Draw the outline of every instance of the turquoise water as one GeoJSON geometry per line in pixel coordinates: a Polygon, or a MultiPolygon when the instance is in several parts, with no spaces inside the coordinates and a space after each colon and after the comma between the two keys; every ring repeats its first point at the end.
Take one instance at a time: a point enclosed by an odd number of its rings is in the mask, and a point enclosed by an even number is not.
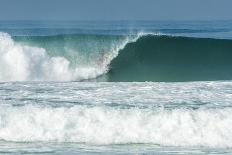
{"type": "Polygon", "coordinates": [[[95,22],[79,22],[69,21],[65,22],[29,21],[0,21],[0,154],[159,154],[163,155],[172,154],[231,154],[232,142],[232,115],[232,80],[231,62],[232,43],[231,39],[232,21],[196,22],[141,21],[95,22]]]}

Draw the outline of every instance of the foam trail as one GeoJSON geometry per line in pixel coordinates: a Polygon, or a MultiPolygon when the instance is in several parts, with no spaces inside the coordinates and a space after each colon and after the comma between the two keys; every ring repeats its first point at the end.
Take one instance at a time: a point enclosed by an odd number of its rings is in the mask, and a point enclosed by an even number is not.
{"type": "Polygon", "coordinates": [[[120,44],[112,47],[111,51],[101,57],[103,58],[94,64],[98,64],[94,66],[86,66],[86,65],[71,67],[69,60],[63,57],[59,56],[53,57],[49,56],[44,48],[41,48],[23,45],[14,41],[9,34],[0,32],[0,81],[68,81],[88,79],[95,78],[100,75],[106,73],[108,70],[108,66],[113,58],[117,56],[119,50],[123,48],[128,42],[134,41],[134,39],[128,38],[120,44]]]}
{"type": "Polygon", "coordinates": [[[29,106],[16,107],[8,106],[1,106],[0,111],[0,139],[8,141],[25,142],[45,141],[46,142],[72,142],[96,144],[116,144],[139,143],[148,143],[172,146],[195,146],[218,147],[232,147],[232,129],[231,125],[232,121],[232,108],[222,109],[200,109],[195,111],[183,109],[163,110],[141,109],[116,109],[104,107],[92,107],[76,106],[69,108],[62,107],[58,108],[29,106]]]}

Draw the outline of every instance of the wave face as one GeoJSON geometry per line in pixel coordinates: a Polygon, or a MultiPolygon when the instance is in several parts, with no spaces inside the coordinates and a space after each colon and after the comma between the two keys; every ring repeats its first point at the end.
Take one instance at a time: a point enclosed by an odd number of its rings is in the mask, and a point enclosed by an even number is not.
{"type": "Polygon", "coordinates": [[[111,68],[107,75],[109,81],[186,81],[209,80],[232,80],[232,40],[200,38],[177,37],[173,36],[155,35],[147,35],[139,38],[136,42],[128,44],[124,49],[120,51],[118,56],[112,61],[110,66],[111,68]]]}
{"type": "Polygon", "coordinates": [[[18,36],[12,37],[5,33],[0,33],[0,81],[82,81],[84,80],[99,81],[187,81],[222,80],[232,80],[232,40],[220,39],[198,38],[193,38],[172,36],[144,34],[131,36],[109,35],[68,35],[46,36],[18,36]]]}

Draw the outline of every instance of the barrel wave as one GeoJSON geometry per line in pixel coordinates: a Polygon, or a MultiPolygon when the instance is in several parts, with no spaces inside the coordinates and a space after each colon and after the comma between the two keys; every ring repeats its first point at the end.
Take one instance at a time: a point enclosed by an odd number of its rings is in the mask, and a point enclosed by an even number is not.
{"type": "Polygon", "coordinates": [[[87,35],[81,34],[46,36],[11,36],[6,33],[0,33],[0,81],[92,81],[125,82],[136,81],[140,82],[147,81],[161,81],[165,82],[184,81],[198,81],[221,80],[232,80],[232,40],[226,39],[196,38],[155,34],[121,35],[87,35]]]}
{"type": "Polygon", "coordinates": [[[109,81],[171,81],[193,81],[216,80],[232,80],[232,40],[203,38],[196,38],[182,37],[159,35],[147,35],[139,38],[136,42],[127,44],[125,48],[119,52],[119,55],[112,61],[110,66],[111,68],[107,75],[109,81]]]}

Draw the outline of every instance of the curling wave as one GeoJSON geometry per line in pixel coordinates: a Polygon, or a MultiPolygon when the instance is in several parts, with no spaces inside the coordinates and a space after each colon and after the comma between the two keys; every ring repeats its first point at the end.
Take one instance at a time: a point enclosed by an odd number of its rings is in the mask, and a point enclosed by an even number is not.
{"type": "Polygon", "coordinates": [[[231,80],[232,78],[232,40],[203,38],[194,38],[173,36],[161,35],[146,35],[140,37],[136,42],[127,44],[124,49],[120,51],[118,56],[112,60],[109,73],[107,75],[108,81],[161,81],[163,82],[188,81],[231,80]]]}
{"type": "Polygon", "coordinates": [[[232,53],[232,40],[203,38],[195,38],[171,36],[156,34],[139,34],[135,36],[99,35],[69,35],[47,36],[31,36],[27,37],[23,36],[13,37],[5,33],[0,33],[0,81],[80,81],[84,80],[105,81],[187,81],[232,80],[232,53]]]}

